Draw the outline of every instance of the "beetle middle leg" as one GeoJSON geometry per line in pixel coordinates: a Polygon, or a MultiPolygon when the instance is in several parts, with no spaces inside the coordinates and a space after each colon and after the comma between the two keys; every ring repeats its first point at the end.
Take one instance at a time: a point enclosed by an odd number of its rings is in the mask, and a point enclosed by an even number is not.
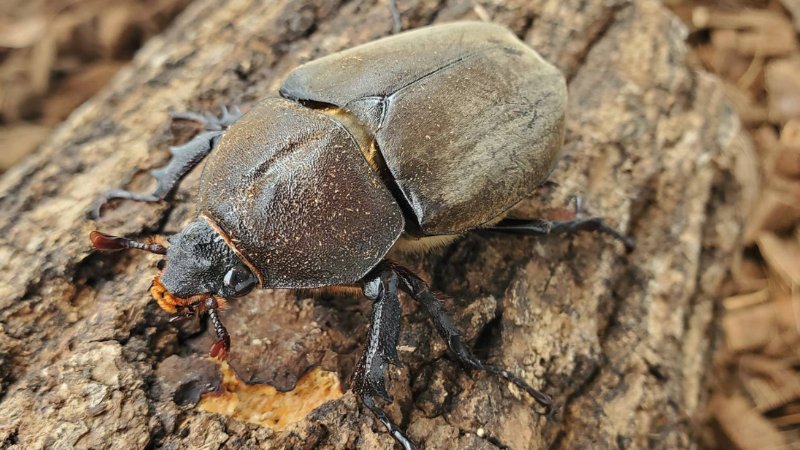
{"type": "Polygon", "coordinates": [[[132,192],[125,190],[118,189],[107,192],[96,202],[93,213],[95,218],[100,217],[102,208],[110,201],[116,199],[125,199],[146,202],[160,202],[170,196],[175,190],[185,175],[205,158],[218,143],[225,129],[236,121],[242,114],[237,106],[229,110],[223,107],[221,115],[217,117],[210,114],[201,114],[189,112],[178,112],[171,115],[173,119],[197,121],[203,125],[204,131],[183,145],[170,147],[171,158],[167,165],[150,171],[157,183],[155,190],[149,194],[132,192]]]}
{"type": "Polygon", "coordinates": [[[375,397],[379,397],[389,404],[392,400],[385,387],[385,370],[388,363],[396,365],[400,364],[397,354],[401,316],[401,310],[397,290],[399,279],[396,273],[381,265],[363,279],[363,294],[374,301],[369,338],[364,352],[359,362],[353,377],[353,388],[363,403],[381,422],[405,450],[413,450],[415,447],[405,434],[375,402],[375,397]]]}
{"type": "Polygon", "coordinates": [[[226,359],[230,351],[231,341],[229,333],[219,317],[219,312],[220,306],[214,297],[209,297],[205,302],[205,307],[217,337],[217,341],[212,346],[209,353],[211,357],[222,360],[226,359]]]}

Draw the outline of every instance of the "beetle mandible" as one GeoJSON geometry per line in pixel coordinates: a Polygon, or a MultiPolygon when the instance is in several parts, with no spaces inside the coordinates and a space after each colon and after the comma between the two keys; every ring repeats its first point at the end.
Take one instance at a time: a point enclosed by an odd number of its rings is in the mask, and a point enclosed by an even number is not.
{"type": "Polygon", "coordinates": [[[399,289],[422,304],[453,356],[466,366],[494,373],[524,389],[539,403],[549,408],[552,399],[509,371],[479,361],[464,343],[437,296],[418,275],[386,259],[388,253],[444,245],[472,230],[542,235],[576,231],[599,231],[622,241],[629,250],[633,243],[597,218],[557,222],[506,218],[508,210],[548,179],[563,145],[567,91],[564,76],[504,27],[487,23],[459,22],[414,30],[388,37],[304,64],[293,71],[279,88],[281,96],[262,99],[247,114],[225,109],[220,117],[188,113],[173,116],[200,121],[206,129],[186,144],[172,149],[172,158],[165,167],[152,171],[158,185],[152,195],[116,190],[102,198],[97,210],[114,197],[157,203],[168,198],[186,173],[208,156],[200,183],[197,216],[180,232],[169,238],[169,246],[132,240],[93,232],[90,237],[96,250],[139,248],[166,256],[166,267],[154,280],[151,291],[161,308],[180,317],[208,314],[218,338],[210,355],[225,358],[231,342],[217,312],[226,299],[244,296],[254,288],[312,288],[356,284],[374,302],[371,329],[365,350],[354,375],[352,388],[405,449],[414,446],[374,400],[392,401],[385,389],[384,372],[388,363],[399,363],[397,352],[400,324],[399,289]]]}

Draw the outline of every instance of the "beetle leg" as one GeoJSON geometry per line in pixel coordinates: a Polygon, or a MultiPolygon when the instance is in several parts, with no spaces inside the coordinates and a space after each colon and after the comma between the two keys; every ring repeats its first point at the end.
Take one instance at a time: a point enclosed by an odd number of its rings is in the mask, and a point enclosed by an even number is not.
{"type": "Polygon", "coordinates": [[[375,402],[374,396],[378,396],[388,403],[393,401],[385,387],[385,369],[388,363],[400,365],[396,349],[399,337],[401,314],[400,305],[397,293],[398,277],[392,270],[377,270],[364,279],[363,294],[374,301],[369,338],[364,352],[353,376],[353,389],[358,395],[365,406],[376,416],[389,432],[405,450],[411,450],[415,448],[413,444],[404,433],[375,402]]]}
{"type": "Polygon", "coordinates": [[[211,357],[222,360],[226,359],[229,353],[231,344],[230,336],[219,316],[219,306],[217,301],[213,296],[205,300],[205,308],[213,327],[218,340],[212,345],[209,353],[211,357]]]}
{"type": "Polygon", "coordinates": [[[204,116],[196,113],[185,112],[172,114],[172,118],[199,121],[206,130],[183,145],[170,147],[171,158],[167,165],[150,171],[157,183],[155,190],[151,194],[137,193],[119,189],[109,191],[99,198],[94,207],[93,213],[95,218],[100,217],[102,208],[110,201],[116,199],[124,199],[155,203],[164,200],[172,194],[184,176],[207,156],[219,141],[224,130],[233,123],[242,115],[238,107],[233,107],[230,111],[224,107],[219,118],[209,114],[204,116]]]}
{"type": "Polygon", "coordinates": [[[429,286],[419,277],[403,267],[392,264],[391,267],[400,279],[400,288],[422,304],[435,326],[438,332],[447,344],[449,349],[459,362],[467,366],[489,372],[504,378],[524,390],[549,411],[552,404],[551,397],[534,388],[518,376],[502,368],[481,362],[461,340],[459,332],[446,312],[439,298],[431,291],[429,286]]]}
{"type": "Polygon", "coordinates": [[[187,143],[180,146],[170,148],[172,157],[166,166],[152,170],[151,173],[157,181],[156,189],[150,194],[136,193],[124,190],[112,190],[103,195],[95,205],[94,216],[99,218],[103,206],[113,199],[126,199],[147,202],[158,202],[167,198],[178,185],[179,181],[211,151],[221,135],[223,131],[207,131],[197,136],[187,143]]]}
{"type": "Polygon", "coordinates": [[[584,219],[578,218],[566,221],[550,221],[539,219],[524,219],[506,218],[496,224],[486,228],[480,229],[480,231],[486,231],[508,233],[513,234],[542,236],[573,233],[580,231],[590,231],[597,232],[608,235],[619,241],[624,245],[627,252],[633,251],[634,247],[634,240],[605,224],[603,218],[599,217],[593,217],[584,219]]]}

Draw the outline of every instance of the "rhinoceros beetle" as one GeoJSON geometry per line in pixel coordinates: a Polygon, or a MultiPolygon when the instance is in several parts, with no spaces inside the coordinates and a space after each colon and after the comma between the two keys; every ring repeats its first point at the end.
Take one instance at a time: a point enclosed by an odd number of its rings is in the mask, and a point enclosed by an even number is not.
{"type": "Polygon", "coordinates": [[[200,121],[206,129],[186,144],[171,149],[172,158],[165,167],[152,171],[158,186],[151,195],[115,190],[102,197],[97,210],[114,197],[155,203],[167,199],[187,172],[208,156],[201,179],[196,217],[180,232],[161,243],[142,243],[93,231],[91,241],[98,250],[138,248],[166,256],[166,267],[154,280],[151,291],[161,308],[180,317],[208,314],[218,337],[210,355],[225,358],[231,342],[218,314],[226,299],[244,296],[254,288],[315,288],[339,285],[358,286],[373,303],[372,323],[365,351],[355,371],[352,388],[406,450],[414,445],[375,402],[375,396],[391,403],[383,377],[387,363],[399,364],[397,352],[401,314],[398,291],[403,291],[423,306],[454,357],[466,366],[494,373],[524,389],[539,403],[549,408],[552,399],[509,371],[479,361],[464,343],[438,297],[420,277],[387,259],[387,254],[446,244],[472,230],[541,235],[587,230],[605,233],[631,247],[633,242],[596,218],[555,222],[506,218],[507,211],[544,182],[553,169],[563,143],[567,92],[564,76],[504,27],[483,23],[461,22],[418,29],[388,37],[304,64],[293,71],[280,87],[280,97],[265,98],[245,114],[234,108],[218,117],[184,112],[173,117],[200,121]]]}

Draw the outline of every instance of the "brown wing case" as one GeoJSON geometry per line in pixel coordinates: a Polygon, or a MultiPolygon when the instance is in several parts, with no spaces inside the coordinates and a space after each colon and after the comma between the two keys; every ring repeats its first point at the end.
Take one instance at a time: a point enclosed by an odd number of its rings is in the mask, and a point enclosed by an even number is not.
{"type": "Polygon", "coordinates": [[[302,288],[356,282],[381,260],[403,230],[402,212],[385,186],[369,166],[352,137],[341,125],[322,114],[284,99],[272,98],[260,102],[229,129],[205,166],[200,189],[199,212],[210,219],[227,234],[231,242],[262,274],[264,287],[285,288],[302,288]]]}
{"type": "Polygon", "coordinates": [[[290,74],[279,91],[287,98],[328,103],[347,109],[362,121],[372,132],[389,169],[425,234],[457,233],[480,225],[498,216],[525,197],[548,176],[554,165],[563,142],[566,87],[563,75],[505,28],[493,24],[463,22],[420,29],[370,43],[305,64],[290,74]]]}

